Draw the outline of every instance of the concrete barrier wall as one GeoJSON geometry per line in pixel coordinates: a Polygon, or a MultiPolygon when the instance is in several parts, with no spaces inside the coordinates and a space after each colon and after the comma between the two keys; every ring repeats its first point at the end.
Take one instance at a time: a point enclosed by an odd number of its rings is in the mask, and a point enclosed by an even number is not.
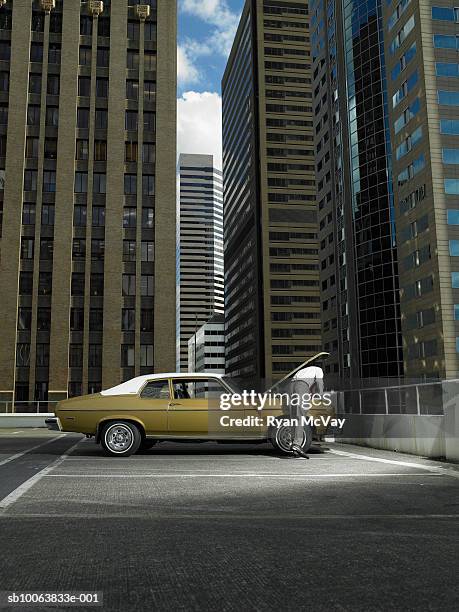
{"type": "Polygon", "coordinates": [[[336,441],[386,450],[390,450],[432,458],[444,457],[449,461],[459,461],[459,414],[457,405],[445,406],[445,416],[439,415],[346,415],[346,423],[344,430],[343,437],[337,437],[336,441]]]}
{"type": "Polygon", "coordinates": [[[23,413],[14,413],[12,414],[0,414],[0,429],[11,428],[18,429],[40,427],[46,428],[45,419],[54,416],[54,413],[43,413],[39,414],[23,413]]]}

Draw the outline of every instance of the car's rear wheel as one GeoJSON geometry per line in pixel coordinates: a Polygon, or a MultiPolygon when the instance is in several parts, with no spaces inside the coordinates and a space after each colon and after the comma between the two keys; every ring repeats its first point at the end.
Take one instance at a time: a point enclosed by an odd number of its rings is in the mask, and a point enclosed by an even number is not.
{"type": "MultiPolygon", "coordinates": [[[[283,454],[292,454],[292,445],[295,438],[295,427],[281,425],[274,429],[271,435],[271,442],[275,448],[283,454]]],[[[312,430],[308,425],[303,428],[303,434],[302,441],[300,445],[304,452],[308,451],[312,443],[312,430]]]]}
{"type": "Polygon", "coordinates": [[[126,457],[131,455],[138,451],[141,441],[141,434],[138,428],[135,424],[125,421],[113,421],[104,425],[101,435],[101,443],[104,453],[109,456],[126,457]]]}

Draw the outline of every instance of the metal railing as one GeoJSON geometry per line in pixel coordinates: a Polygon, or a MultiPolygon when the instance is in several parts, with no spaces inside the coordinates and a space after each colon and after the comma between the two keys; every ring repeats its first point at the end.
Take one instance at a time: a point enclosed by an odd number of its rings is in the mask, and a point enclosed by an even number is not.
{"type": "Polygon", "coordinates": [[[345,414],[376,414],[389,415],[393,414],[430,415],[443,415],[447,405],[459,402],[459,379],[443,380],[443,381],[390,386],[354,389],[338,391],[333,394],[336,398],[335,403],[337,412],[345,414]]]}
{"type": "Polygon", "coordinates": [[[10,414],[21,413],[34,414],[53,413],[58,402],[56,401],[4,401],[0,403],[0,414],[10,414]]]}

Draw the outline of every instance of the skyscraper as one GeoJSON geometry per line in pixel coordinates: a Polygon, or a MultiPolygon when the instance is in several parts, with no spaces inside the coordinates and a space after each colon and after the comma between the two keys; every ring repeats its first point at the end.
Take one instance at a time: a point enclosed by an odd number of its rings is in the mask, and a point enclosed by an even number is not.
{"type": "Polygon", "coordinates": [[[176,315],[177,333],[177,371],[188,371],[188,340],[201,326],[215,314],[224,314],[223,240],[223,212],[222,179],[221,171],[214,167],[213,155],[189,154],[181,154],[179,158],[180,176],[180,197],[177,224],[177,311],[176,315]]]}
{"type": "Polygon", "coordinates": [[[235,376],[272,379],[282,375],[321,349],[316,197],[314,163],[311,70],[308,7],[308,1],[287,2],[282,0],[246,0],[222,83],[223,111],[223,170],[224,180],[225,300],[226,372],[235,376]]]}
{"type": "Polygon", "coordinates": [[[1,400],[46,400],[98,390],[144,372],[171,370],[174,365],[174,330],[175,276],[174,272],[175,190],[176,5],[170,0],[69,2],[13,0],[0,7],[0,52],[1,90],[0,163],[2,175],[0,209],[2,213],[0,279],[3,290],[0,311],[0,380],[1,400]]]}
{"type": "Polygon", "coordinates": [[[459,287],[458,244],[458,151],[459,99],[454,78],[458,73],[456,32],[457,12],[450,2],[435,2],[435,6],[421,0],[375,3],[339,0],[326,4],[313,0],[311,21],[313,58],[316,146],[319,150],[318,175],[321,238],[334,231],[338,238],[334,254],[329,253],[322,239],[320,246],[324,342],[337,348],[333,367],[342,377],[405,376],[424,379],[457,375],[459,305],[454,288],[459,287]],[[326,133],[328,147],[319,151],[326,133]],[[326,303],[335,305],[334,310],[323,308],[326,303]],[[330,276],[339,280],[331,288],[330,276]]]}

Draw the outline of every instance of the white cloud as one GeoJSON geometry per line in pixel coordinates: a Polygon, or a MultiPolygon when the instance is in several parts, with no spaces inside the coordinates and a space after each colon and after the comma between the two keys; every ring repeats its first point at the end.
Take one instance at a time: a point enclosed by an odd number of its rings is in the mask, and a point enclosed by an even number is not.
{"type": "Polygon", "coordinates": [[[221,169],[222,165],[221,109],[222,105],[221,98],[218,93],[187,91],[177,101],[178,122],[177,129],[177,153],[187,153],[210,154],[214,156],[214,165],[221,169]]]}
{"type": "MultiPolygon", "coordinates": [[[[214,27],[210,35],[206,40],[204,44],[198,43],[199,47],[194,49],[198,52],[201,50],[201,54],[209,55],[215,52],[220,54],[226,57],[230,52],[239,21],[239,14],[232,11],[228,6],[226,0],[182,0],[182,10],[204,21],[214,27]]],[[[191,47],[195,41],[188,41],[184,44],[191,47]]]]}
{"type": "Polygon", "coordinates": [[[199,82],[201,77],[198,68],[194,63],[189,51],[188,47],[180,45],[177,48],[177,76],[179,84],[183,86],[199,82]]]}

